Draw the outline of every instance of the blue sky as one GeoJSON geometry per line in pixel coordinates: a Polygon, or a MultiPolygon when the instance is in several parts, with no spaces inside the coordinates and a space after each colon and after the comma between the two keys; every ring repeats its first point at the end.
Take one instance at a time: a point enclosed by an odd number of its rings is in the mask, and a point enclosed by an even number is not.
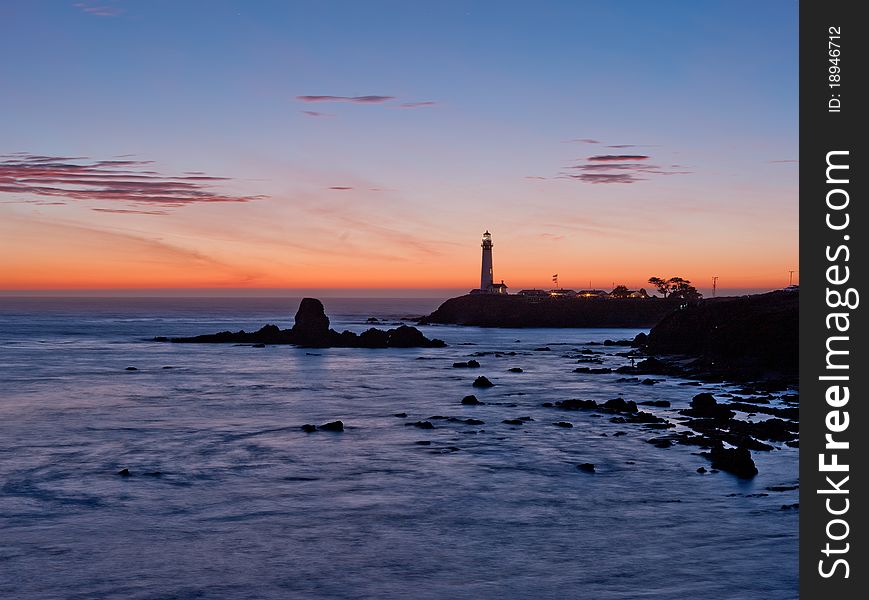
{"type": "MultiPolygon", "coordinates": [[[[154,254],[168,276],[147,278],[141,285],[180,283],[172,273],[195,270],[194,286],[322,286],[320,274],[363,287],[365,272],[376,287],[461,285],[476,269],[478,236],[487,227],[496,235],[496,270],[519,285],[531,285],[549,271],[636,284],[650,271],[707,279],[714,271],[735,287],[767,286],[797,263],[797,2],[752,2],[142,2],[102,0],[98,2],[4,2],[0,7],[3,93],[0,97],[0,152],[99,161],[129,155],[167,176],[193,172],[228,178],[207,189],[245,202],[210,202],[206,193],[184,206],[120,197],[52,194],[53,206],[33,186],[0,193],[0,210],[19,231],[37,236],[66,227],[71,251],[85,261],[99,261],[100,252],[85,246],[70,228],[84,228],[117,248],[117,234],[166,247],[154,254]],[[322,239],[339,239],[348,252],[323,251],[322,239]],[[198,256],[213,266],[185,265],[183,256],[198,256]],[[366,96],[383,97],[373,103],[339,99],[366,96]],[[301,96],[332,96],[306,102],[301,96]]],[[[21,264],[36,265],[18,243],[21,264]]]]}

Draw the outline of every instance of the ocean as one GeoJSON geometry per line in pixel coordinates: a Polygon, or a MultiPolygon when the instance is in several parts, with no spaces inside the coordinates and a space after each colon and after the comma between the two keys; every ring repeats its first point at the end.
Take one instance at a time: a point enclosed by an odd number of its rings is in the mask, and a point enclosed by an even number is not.
{"type": "MultiPolygon", "coordinates": [[[[426,335],[447,341],[446,349],[320,349],[155,343],[151,338],[292,325],[298,298],[0,298],[0,597],[18,600],[44,598],[377,599],[624,599],[693,598],[783,600],[797,598],[798,509],[783,509],[799,501],[798,486],[798,450],[779,444],[770,452],[752,452],[760,474],[746,482],[726,473],[696,472],[710,463],[692,446],[656,447],[646,441],[660,434],[637,424],[611,423],[609,415],[542,407],[542,403],[570,399],[669,400],[672,408],[642,408],[671,419],[699,392],[735,393],[740,387],[722,384],[691,385],[673,376],[648,386],[616,374],[575,374],[578,356],[599,359],[592,367],[628,365],[624,347],[598,345],[605,340],[631,339],[640,329],[489,329],[442,326],[421,327],[426,335]],[[300,426],[342,420],[346,431],[305,433],[300,426]],[[473,358],[482,363],[479,369],[456,369],[452,363],[473,358]],[[497,385],[481,391],[470,384],[481,374],[497,385]],[[485,405],[463,406],[460,399],[473,392],[485,405]],[[576,469],[579,463],[594,463],[595,474],[576,469]],[[411,425],[428,419],[433,430],[411,425]],[[520,426],[502,422],[527,417],[520,426]]],[[[434,310],[442,299],[323,298],[333,329],[362,332],[372,316],[381,328],[434,310]]]]}

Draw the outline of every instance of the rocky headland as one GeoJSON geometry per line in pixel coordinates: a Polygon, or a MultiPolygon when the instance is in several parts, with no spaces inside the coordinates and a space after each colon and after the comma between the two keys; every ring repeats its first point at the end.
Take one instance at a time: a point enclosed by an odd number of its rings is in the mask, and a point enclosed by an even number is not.
{"type": "Polygon", "coordinates": [[[783,386],[796,384],[798,380],[798,328],[799,296],[797,292],[777,291],[764,294],[736,297],[726,297],[703,300],[672,312],[655,325],[647,336],[642,335],[634,342],[643,353],[658,358],[639,363],[635,371],[650,374],[689,374],[707,378],[737,381],[762,381],[783,386]],[[687,356],[691,361],[679,360],[687,356]]]}
{"type": "Polygon", "coordinates": [[[418,324],[450,324],[487,327],[523,327],[629,328],[642,328],[651,327],[685,302],[679,299],[647,298],[580,298],[530,297],[515,295],[481,294],[469,294],[447,300],[431,314],[420,319],[418,324]]]}

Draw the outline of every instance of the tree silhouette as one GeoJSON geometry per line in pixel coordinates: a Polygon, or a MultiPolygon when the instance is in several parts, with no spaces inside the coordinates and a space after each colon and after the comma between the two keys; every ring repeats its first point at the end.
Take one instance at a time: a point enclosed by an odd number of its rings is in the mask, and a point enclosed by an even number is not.
{"type": "Polygon", "coordinates": [[[679,277],[672,277],[666,280],[659,277],[652,277],[647,281],[655,286],[657,290],[663,297],[680,298],[688,300],[696,300],[702,298],[702,294],[692,285],[690,281],[679,277]]]}
{"type": "Polygon", "coordinates": [[[656,287],[657,291],[665,298],[669,295],[669,282],[663,278],[657,277],[650,277],[648,282],[656,287]]]}

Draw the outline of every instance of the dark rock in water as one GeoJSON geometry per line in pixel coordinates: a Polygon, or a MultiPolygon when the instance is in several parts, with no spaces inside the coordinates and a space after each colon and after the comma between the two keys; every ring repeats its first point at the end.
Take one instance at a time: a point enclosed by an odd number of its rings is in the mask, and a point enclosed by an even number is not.
{"type": "Polygon", "coordinates": [[[614,411],[623,412],[637,412],[638,408],[636,402],[632,401],[626,401],[622,398],[617,398],[606,401],[603,405],[604,408],[614,411]]]}
{"type": "Polygon", "coordinates": [[[644,401],[639,403],[640,405],[667,408],[671,406],[671,402],[664,400],[660,400],[656,401],[644,401]]]}
{"type": "Polygon", "coordinates": [[[793,503],[795,504],[783,505],[782,505],[780,510],[792,510],[799,509],[799,503],[793,503]]]}
{"type": "Polygon", "coordinates": [[[555,404],[556,407],[566,410],[588,410],[597,409],[598,407],[597,403],[593,400],[568,399],[570,400],[558,401],[555,404]]]}
{"type": "Polygon", "coordinates": [[[127,371],[138,371],[137,367],[129,366],[124,369],[127,371]]]}
{"type": "Polygon", "coordinates": [[[311,424],[305,424],[301,426],[301,428],[303,432],[309,433],[317,431],[317,427],[315,425],[311,424]]]}
{"type": "Polygon", "coordinates": [[[485,422],[481,420],[477,419],[470,418],[462,420],[464,423],[470,425],[481,425],[485,424],[485,422]]]}
{"type": "Polygon", "coordinates": [[[502,423],[512,425],[522,425],[526,423],[521,419],[506,419],[502,421],[502,423]]]}
{"type": "Polygon", "coordinates": [[[657,447],[662,449],[671,447],[673,444],[672,440],[665,438],[654,438],[647,440],[647,442],[657,447]]]}
{"type": "Polygon", "coordinates": [[[266,344],[262,343],[257,343],[252,345],[253,348],[265,348],[266,346],[266,344]]]}
{"type": "Polygon", "coordinates": [[[374,317],[369,317],[366,321],[366,323],[379,323],[380,321],[378,318],[374,317]]]}
{"type": "Polygon", "coordinates": [[[636,335],[633,341],[632,346],[637,347],[642,347],[647,343],[648,337],[646,333],[642,332],[636,335]]]}
{"type": "Polygon", "coordinates": [[[747,479],[753,478],[758,472],[749,450],[745,448],[735,448],[729,449],[724,447],[722,443],[718,442],[708,453],[704,453],[711,461],[712,467],[735,475],[740,478],[747,479]]]}
{"type": "Polygon", "coordinates": [[[330,320],[325,314],[324,306],[320,300],[313,298],[303,298],[295,316],[295,322],[291,332],[295,341],[298,345],[316,347],[324,347],[328,345],[330,320]]]}
{"type": "Polygon", "coordinates": [[[398,413],[395,413],[393,416],[401,418],[406,418],[408,413],[402,412],[398,413]]]}
{"type": "Polygon", "coordinates": [[[641,361],[636,366],[636,372],[640,373],[664,375],[671,374],[679,374],[682,370],[653,357],[649,358],[641,361]]]}
{"type": "Polygon", "coordinates": [[[551,348],[547,347],[537,347],[539,348],[535,348],[534,351],[541,352],[547,351],[551,351],[551,348]]]}
{"type": "Polygon", "coordinates": [[[388,332],[379,329],[371,328],[359,335],[358,340],[359,346],[365,348],[388,348],[389,336],[388,332]]]}
{"type": "Polygon", "coordinates": [[[561,421],[553,423],[553,425],[564,428],[572,428],[573,424],[569,422],[564,421],[561,421]]]}
{"type": "Polygon", "coordinates": [[[424,445],[426,446],[431,445],[431,441],[427,440],[422,440],[414,442],[414,444],[419,445],[424,445]]]}
{"type": "Polygon", "coordinates": [[[514,368],[509,368],[508,371],[512,373],[522,373],[523,371],[523,369],[518,367],[512,367],[514,368]]]}
{"type": "Polygon", "coordinates": [[[613,437],[617,437],[621,436],[626,435],[626,432],[622,431],[618,431],[613,434],[613,437]]]}
{"type": "Polygon", "coordinates": [[[707,470],[706,468],[701,466],[696,471],[697,473],[701,473],[702,474],[707,472],[707,470]]]}
{"type": "Polygon", "coordinates": [[[175,367],[169,366],[163,366],[162,369],[172,369],[175,367]]]}
{"type": "Polygon", "coordinates": [[[475,395],[469,395],[462,398],[461,404],[466,405],[479,405],[483,403],[478,400],[475,395]]]}
{"type": "Polygon", "coordinates": [[[342,421],[338,420],[321,425],[317,428],[321,431],[344,432],[344,425],[342,421]]]}
{"type": "Polygon", "coordinates": [[[735,412],[723,405],[719,405],[714,397],[711,393],[704,392],[694,396],[691,402],[691,408],[680,412],[684,415],[696,417],[724,420],[731,419],[735,416],[735,412]]]}
{"type": "Polygon", "coordinates": [[[481,364],[477,361],[472,359],[466,362],[457,362],[453,363],[453,368],[479,368],[481,364]]]}
{"type": "Polygon", "coordinates": [[[591,473],[595,473],[595,465],[591,463],[583,463],[577,465],[577,469],[584,472],[591,473]]]}
{"type": "Polygon", "coordinates": [[[123,469],[117,472],[117,475],[124,477],[128,477],[131,475],[130,471],[126,468],[123,469]]]}
{"type": "Polygon", "coordinates": [[[433,424],[429,421],[417,421],[417,422],[410,424],[405,424],[407,425],[411,425],[418,428],[423,429],[433,429],[435,428],[433,424]]]}
{"type": "Polygon", "coordinates": [[[496,384],[494,384],[484,376],[480,376],[475,379],[472,385],[479,388],[487,388],[492,387],[496,384]]]}
{"type": "Polygon", "coordinates": [[[640,381],[641,384],[646,385],[652,385],[656,384],[659,380],[649,379],[651,378],[647,378],[640,381]]]}
{"type": "Polygon", "coordinates": [[[577,373],[596,374],[608,374],[614,371],[610,368],[598,368],[580,367],[573,370],[577,373]]]}
{"type": "Polygon", "coordinates": [[[153,341],[169,341],[179,343],[225,343],[252,344],[256,347],[278,344],[291,344],[312,348],[339,347],[362,348],[377,348],[444,347],[445,343],[441,340],[426,338],[417,328],[404,325],[385,331],[372,328],[359,335],[349,331],[339,333],[329,328],[329,319],[325,314],[322,303],[315,298],[303,298],[295,317],[295,323],[292,329],[282,330],[275,325],[267,325],[255,332],[250,333],[243,331],[234,332],[226,331],[218,333],[182,338],[156,337],[153,341]]]}
{"type": "Polygon", "coordinates": [[[791,491],[799,489],[799,485],[781,485],[779,486],[770,486],[766,487],[766,490],[776,492],[780,492],[791,491]]]}
{"type": "Polygon", "coordinates": [[[387,330],[388,335],[387,342],[389,347],[398,348],[425,347],[442,347],[446,345],[442,340],[430,340],[423,335],[421,331],[412,326],[402,325],[394,329],[387,330]]]}

